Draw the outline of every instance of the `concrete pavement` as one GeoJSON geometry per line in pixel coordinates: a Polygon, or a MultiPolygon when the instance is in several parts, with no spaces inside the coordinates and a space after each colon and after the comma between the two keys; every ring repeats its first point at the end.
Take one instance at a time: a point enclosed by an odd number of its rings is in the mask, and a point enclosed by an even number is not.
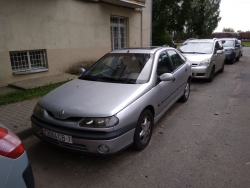
{"type": "MultiPolygon", "coordinates": [[[[7,127],[11,130],[21,138],[23,138],[31,134],[32,133],[31,126],[30,117],[32,114],[33,109],[39,98],[35,98],[37,99],[28,100],[21,102],[10,104],[0,106],[0,123],[4,124],[7,127]]],[[[70,80],[71,80],[77,77],[76,75],[73,75],[65,73],[33,79],[31,79],[17,82],[9,84],[11,87],[1,87],[0,90],[0,95],[2,95],[7,94],[7,93],[16,91],[16,89],[11,88],[13,87],[18,88],[23,90],[38,87],[70,80]]]]}
{"type": "Polygon", "coordinates": [[[0,106],[0,122],[3,124],[15,133],[21,138],[23,138],[31,134],[32,133],[31,128],[30,116],[32,115],[32,112],[35,105],[39,99],[39,98],[36,99],[28,100],[21,102],[6,105],[0,106]]]}

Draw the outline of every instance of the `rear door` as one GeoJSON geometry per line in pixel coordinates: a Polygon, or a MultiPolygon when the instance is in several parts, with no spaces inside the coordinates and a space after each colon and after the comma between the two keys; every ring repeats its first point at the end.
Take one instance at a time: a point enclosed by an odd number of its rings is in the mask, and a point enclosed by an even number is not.
{"type": "Polygon", "coordinates": [[[214,60],[215,58],[215,72],[216,72],[221,69],[221,68],[223,64],[225,59],[225,55],[223,51],[223,53],[217,53],[217,50],[223,50],[223,44],[222,46],[221,42],[217,41],[215,45],[214,60]]]}
{"type": "Polygon", "coordinates": [[[169,49],[171,50],[167,50],[167,52],[170,58],[173,65],[173,69],[172,73],[174,77],[173,84],[174,90],[172,98],[172,100],[174,100],[178,97],[184,92],[185,86],[189,76],[188,68],[189,68],[187,64],[185,62],[186,60],[177,53],[174,49],[169,49]]]}

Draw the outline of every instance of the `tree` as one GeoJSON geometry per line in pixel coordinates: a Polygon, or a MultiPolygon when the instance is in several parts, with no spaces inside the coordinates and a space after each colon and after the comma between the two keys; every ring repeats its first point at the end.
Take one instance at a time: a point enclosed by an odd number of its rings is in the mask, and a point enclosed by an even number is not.
{"type": "Polygon", "coordinates": [[[210,36],[215,28],[218,26],[218,23],[221,19],[220,15],[219,17],[220,12],[219,8],[220,4],[220,0],[193,0],[191,6],[190,16],[189,19],[187,23],[187,27],[189,27],[189,31],[194,32],[192,33],[200,38],[205,38],[210,36]]]}
{"type": "Polygon", "coordinates": [[[152,33],[153,45],[160,45],[167,44],[167,35],[171,35],[173,31],[175,34],[175,39],[181,38],[192,37],[207,37],[211,35],[213,31],[217,26],[220,19],[219,12],[220,0],[153,0],[153,16],[152,14],[153,24],[152,33]]]}
{"type": "Polygon", "coordinates": [[[223,28],[223,31],[221,32],[235,32],[233,28],[223,28]]]}

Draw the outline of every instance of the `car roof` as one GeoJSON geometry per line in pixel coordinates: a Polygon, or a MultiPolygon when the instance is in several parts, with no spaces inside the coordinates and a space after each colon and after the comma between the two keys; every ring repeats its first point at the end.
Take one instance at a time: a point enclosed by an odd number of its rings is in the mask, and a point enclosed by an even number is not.
{"type": "MultiPolygon", "coordinates": [[[[193,39],[193,40],[186,41],[185,43],[191,43],[191,42],[214,42],[215,41],[215,39],[193,39]]],[[[216,40],[217,40],[217,39],[216,40]]]]}
{"type": "Polygon", "coordinates": [[[221,38],[218,40],[236,40],[236,38],[221,38]]]}
{"type": "Polygon", "coordinates": [[[164,46],[150,46],[148,47],[141,47],[129,48],[117,49],[113,51],[109,52],[112,53],[154,53],[159,50],[162,49],[173,49],[175,48],[164,46]]]}

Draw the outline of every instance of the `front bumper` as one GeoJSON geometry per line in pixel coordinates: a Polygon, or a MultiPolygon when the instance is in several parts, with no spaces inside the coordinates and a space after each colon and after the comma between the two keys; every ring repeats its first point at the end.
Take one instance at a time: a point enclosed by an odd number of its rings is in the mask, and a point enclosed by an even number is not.
{"type": "Polygon", "coordinates": [[[235,58],[235,53],[226,53],[226,60],[234,60],[235,58]]]}
{"type": "Polygon", "coordinates": [[[54,145],[63,148],[82,153],[97,154],[104,155],[98,148],[100,145],[104,145],[108,146],[109,150],[105,155],[118,153],[120,151],[129,146],[133,143],[134,134],[136,125],[136,122],[123,128],[116,131],[110,132],[103,132],[87,131],[71,129],[62,127],[55,125],[42,121],[34,116],[31,117],[32,127],[33,131],[34,129],[34,134],[41,139],[54,145]],[[53,139],[44,135],[42,130],[43,128],[62,134],[68,135],[72,136],[72,144],[53,139]]]}
{"type": "Polygon", "coordinates": [[[212,67],[210,66],[206,67],[208,66],[194,66],[196,67],[192,67],[192,78],[206,79],[209,78],[212,67]]]}

